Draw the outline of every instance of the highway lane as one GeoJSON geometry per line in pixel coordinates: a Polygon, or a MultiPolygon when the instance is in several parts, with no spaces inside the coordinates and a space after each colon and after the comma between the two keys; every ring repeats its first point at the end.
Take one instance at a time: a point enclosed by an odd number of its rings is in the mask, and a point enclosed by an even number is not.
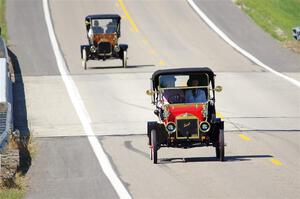
{"type": "Polygon", "coordinates": [[[129,190],[135,198],[298,198],[299,178],[298,172],[299,164],[299,142],[295,141],[300,139],[299,134],[291,134],[290,139],[294,139],[293,144],[289,141],[280,139],[280,132],[274,134],[274,132],[252,132],[246,135],[252,140],[248,141],[241,140],[237,132],[232,132],[226,131],[226,161],[222,163],[215,161],[214,152],[213,148],[207,147],[184,150],[180,149],[159,149],[159,156],[160,159],[159,164],[154,166],[149,159],[148,150],[145,146],[145,136],[107,136],[100,139],[109,155],[111,156],[114,163],[124,182],[129,185],[129,190]],[[277,166],[270,161],[274,158],[280,158],[281,166],[277,166]]]}
{"type": "MultiPolygon", "coordinates": [[[[132,26],[127,19],[123,19],[122,30],[122,41],[129,43],[130,68],[100,69],[105,66],[119,66],[120,61],[91,63],[96,68],[85,71],[81,69],[79,45],[86,42],[83,19],[85,15],[92,13],[116,12],[124,16],[124,11],[117,1],[53,1],[49,1],[54,26],[63,54],[91,118],[93,128],[123,182],[134,198],[157,197],[184,198],[182,197],[247,198],[259,197],[268,198],[295,198],[299,193],[299,148],[299,94],[296,87],[278,77],[263,70],[235,51],[210,30],[184,1],[125,1],[125,5],[140,32],[134,32],[132,26]],[[144,94],[148,86],[151,72],[157,69],[172,66],[177,67],[207,65],[217,71],[217,84],[224,86],[224,92],[217,95],[217,109],[225,116],[226,124],[227,161],[223,163],[214,161],[214,148],[206,148],[187,150],[160,150],[160,157],[163,158],[159,165],[153,165],[147,157],[146,137],[141,135],[125,136],[129,134],[145,134],[146,121],[154,118],[149,97],[144,94]],[[101,136],[99,135],[122,135],[120,136],[101,136]],[[244,140],[245,136],[251,140],[244,140]],[[71,10],[66,10],[66,6],[71,10]]],[[[50,190],[40,180],[39,188],[43,193],[50,190]]],[[[59,162],[55,168],[65,169],[70,165],[59,162]]],[[[40,136],[52,136],[50,131],[40,131],[40,136]]],[[[92,159],[86,145],[80,147],[92,159]]],[[[80,131],[72,131],[72,135],[83,135],[80,131]]],[[[33,171],[33,180],[41,178],[33,171]]],[[[69,136],[68,132],[60,131],[60,135],[69,136]]],[[[32,127],[38,126],[38,122],[32,120],[32,127]]],[[[57,183],[59,178],[53,178],[53,183],[57,183]]],[[[76,178],[69,182],[76,183],[76,178]]],[[[59,183],[53,190],[58,190],[59,183]]],[[[82,190],[87,187],[82,183],[82,190]]]]}
{"type": "Polygon", "coordinates": [[[223,197],[227,198],[238,197],[252,198],[257,197],[287,197],[292,198],[299,194],[299,174],[298,170],[299,166],[299,132],[285,130],[299,130],[299,94],[295,92],[298,88],[255,65],[235,51],[221,40],[216,34],[205,25],[184,1],[166,1],[162,2],[154,1],[125,1],[125,5],[131,17],[138,28],[138,32],[134,32],[133,28],[128,19],[123,20],[122,29],[122,41],[128,42],[130,56],[129,65],[136,66],[140,65],[148,67],[138,67],[127,69],[101,69],[102,66],[119,64],[115,62],[93,63],[98,68],[84,71],[80,68],[79,51],[75,47],[85,42],[84,30],[82,20],[88,13],[102,13],[115,11],[124,17],[124,11],[116,1],[105,1],[101,7],[95,7],[94,2],[89,2],[83,6],[81,1],[71,2],[51,1],[51,8],[55,29],[69,68],[78,87],[91,118],[94,131],[99,135],[112,135],[145,134],[145,122],[153,117],[148,97],[144,93],[149,84],[148,80],[153,70],[170,66],[174,67],[208,65],[217,71],[217,82],[224,86],[224,93],[218,94],[217,103],[217,108],[225,116],[226,124],[227,161],[223,164],[213,161],[213,148],[195,149],[186,151],[178,150],[162,150],[162,158],[161,165],[153,166],[147,157],[148,150],[145,136],[119,136],[99,137],[119,174],[133,196],[137,198],[152,197],[195,197],[193,190],[200,190],[198,197],[223,197]],[[74,16],[77,20],[72,24],[61,21],[62,17],[71,20],[74,16]],[[71,6],[73,11],[69,13],[62,9],[67,5],[71,6]],[[187,161],[182,161],[181,157],[188,157],[187,161]],[[74,10],[79,15],[73,16],[74,10]],[[70,36],[69,31],[75,33],[70,36]],[[74,38],[83,38],[78,41],[74,38]]]}
{"type": "MultiPolygon", "coordinates": [[[[139,28],[139,21],[143,21],[140,32],[133,32],[130,23],[123,17],[121,42],[130,42],[128,53],[129,53],[129,66],[134,66],[134,68],[141,66],[147,69],[151,66],[170,66],[175,67],[204,65],[208,65],[220,71],[250,71],[262,71],[262,69],[254,65],[237,52],[231,50],[231,47],[226,44],[216,35],[211,33],[210,29],[199,18],[184,1],[177,1],[173,2],[171,7],[169,1],[160,2],[156,1],[144,1],[138,2],[134,1],[130,1],[125,4],[132,7],[130,14],[139,28]],[[179,24],[174,25],[171,21],[175,21],[179,24]],[[178,11],[184,14],[178,16],[178,11]]],[[[56,31],[61,32],[66,32],[66,34],[57,34],[57,36],[69,67],[72,74],[100,73],[104,70],[93,70],[83,71],[80,64],[80,53],[77,46],[87,43],[85,27],[82,23],[84,18],[87,14],[100,12],[105,13],[117,12],[124,17],[124,13],[120,5],[112,1],[107,1],[101,2],[101,8],[94,6],[98,1],[89,1],[84,3],[81,1],[74,1],[71,3],[68,1],[50,1],[52,14],[56,31]],[[66,13],[64,8],[67,6],[72,10],[76,10],[76,15],[66,13]]],[[[120,61],[114,62],[92,63],[92,66],[116,66],[120,65],[120,61]]]]}
{"type": "Polygon", "coordinates": [[[16,128],[20,129],[22,134],[26,134],[29,130],[34,139],[35,148],[39,153],[33,157],[32,165],[27,175],[30,180],[29,190],[25,198],[100,198],[117,198],[117,195],[113,188],[101,169],[86,137],[71,137],[65,138],[61,135],[70,136],[84,134],[80,122],[72,105],[59,73],[56,63],[46,27],[42,5],[42,1],[38,0],[9,0],[6,5],[9,39],[9,47],[12,52],[14,67],[16,74],[16,82],[14,85],[14,109],[15,113],[14,122],[16,128]],[[53,138],[39,139],[36,137],[51,137],[53,138]]]}
{"type": "Polygon", "coordinates": [[[44,19],[44,14],[42,8],[42,1],[32,0],[25,1],[21,0],[13,0],[7,2],[6,17],[8,25],[9,41],[9,47],[16,55],[18,57],[19,63],[22,67],[22,71],[16,71],[16,73],[21,73],[24,75],[32,76],[53,75],[58,75],[59,73],[54,56],[53,54],[44,19]]]}

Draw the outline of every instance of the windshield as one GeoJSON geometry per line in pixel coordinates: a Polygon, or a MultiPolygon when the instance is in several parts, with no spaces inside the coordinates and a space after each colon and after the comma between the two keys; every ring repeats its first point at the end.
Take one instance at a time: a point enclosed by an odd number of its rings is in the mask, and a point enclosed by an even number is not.
{"type": "Polygon", "coordinates": [[[116,21],[112,19],[93,19],[91,24],[91,28],[92,28],[94,33],[99,34],[104,34],[102,33],[110,34],[116,32],[117,32],[117,27],[118,25],[116,21]]]}
{"type": "Polygon", "coordinates": [[[207,74],[199,74],[197,75],[179,75],[175,76],[171,75],[163,75],[159,77],[159,90],[161,94],[160,98],[164,103],[168,103],[172,104],[177,103],[206,103],[208,99],[209,78],[207,74]]]}

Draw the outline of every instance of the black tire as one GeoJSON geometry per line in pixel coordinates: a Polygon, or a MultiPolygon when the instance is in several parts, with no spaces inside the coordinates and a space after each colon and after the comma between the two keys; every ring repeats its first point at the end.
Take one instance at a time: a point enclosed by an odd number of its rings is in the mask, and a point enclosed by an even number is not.
{"type": "Polygon", "coordinates": [[[154,164],[157,164],[157,153],[158,149],[157,134],[156,130],[152,129],[151,132],[151,153],[150,157],[154,164]]]}
{"type": "Polygon", "coordinates": [[[216,148],[216,156],[218,160],[223,161],[224,161],[225,152],[224,141],[224,129],[219,129],[218,136],[218,141],[215,148],[216,148]]]}
{"type": "Polygon", "coordinates": [[[127,66],[127,51],[125,50],[123,51],[122,62],[123,68],[126,68],[127,66]]]}
{"type": "Polygon", "coordinates": [[[85,71],[87,68],[87,52],[85,48],[83,48],[82,51],[82,66],[84,69],[85,71]]]}

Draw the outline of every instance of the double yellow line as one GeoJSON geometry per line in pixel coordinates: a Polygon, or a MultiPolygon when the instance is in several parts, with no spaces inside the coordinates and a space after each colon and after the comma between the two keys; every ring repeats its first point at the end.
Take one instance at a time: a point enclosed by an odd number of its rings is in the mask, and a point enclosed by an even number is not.
{"type": "Polygon", "coordinates": [[[136,25],[135,23],[129,14],[124,4],[123,0],[118,0],[119,3],[126,17],[129,21],[132,27],[134,32],[139,32],[139,30],[136,25]]]}

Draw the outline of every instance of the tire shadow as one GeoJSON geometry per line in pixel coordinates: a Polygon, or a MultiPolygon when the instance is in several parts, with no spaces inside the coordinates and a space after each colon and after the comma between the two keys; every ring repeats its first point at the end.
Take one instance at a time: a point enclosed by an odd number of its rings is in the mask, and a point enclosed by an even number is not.
{"type": "MultiPolygon", "coordinates": [[[[91,67],[87,67],[88,70],[92,70],[107,69],[120,69],[125,67],[117,65],[115,66],[99,66],[91,67]]],[[[126,69],[127,67],[127,69],[134,68],[142,68],[149,67],[153,67],[156,65],[152,65],[150,64],[148,65],[127,65],[126,69]]]]}
{"type": "MultiPolygon", "coordinates": [[[[159,162],[159,164],[160,164],[180,163],[197,162],[218,162],[219,160],[215,157],[189,157],[185,158],[183,157],[180,157],[176,158],[161,158],[159,162]]],[[[246,161],[251,161],[252,159],[261,158],[270,158],[274,156],[268,155],[239,155],[237,156],[225,156],[224,161],[225,162],[234,162],[239,161],[237,162],[246,161]]]]}

